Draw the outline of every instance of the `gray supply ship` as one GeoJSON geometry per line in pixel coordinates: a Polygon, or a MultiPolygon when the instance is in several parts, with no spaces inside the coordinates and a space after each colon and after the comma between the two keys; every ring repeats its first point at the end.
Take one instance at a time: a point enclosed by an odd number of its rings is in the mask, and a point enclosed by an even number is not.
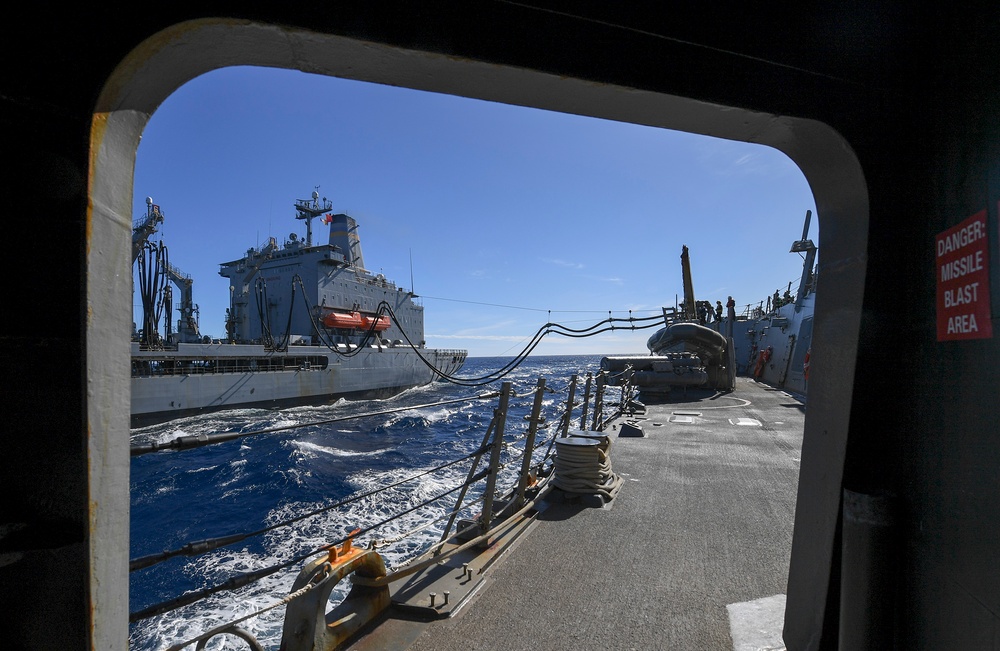
{"type": "Polygon", "coordinates": [[[465,362],[467,351],[425,348],[423,306],[415,302],[416,295],[380,275],[366,271],[356,221],[346,214],[333,214],[331,202],[314,191],[311,199],[295,201],[296,219],[306,221],[305,241],[293,232],[281,246],[273,237],[262,246],[248,249],[244,257],[221,264],[220,274],[230,280],[230,304],[226,314],[226,339],[214,340],[198,331],[198,308],[193,302],[192,279],[169,263],[163,244],[155,245],[148,240],[164,217],[159,207],[147,198],[147,214],[133,226],[133,260],[138,272],[137,290],[144,310],[140,328],[134,329],[131,345],[131,425],[136,427],[203,412],[249,407],[280,407],[329,402],[341,398],[367,398],[388,396],[459,371],[465,362]],[[313,244],[313,220],[318,218],[330,230],[327,242],[313,244]],[[175,330],[171,323],[173,285],[180,289],[179,316],[175,330]],[[161,334],[159,325],[161,315],[166,325],[161,334]]]}

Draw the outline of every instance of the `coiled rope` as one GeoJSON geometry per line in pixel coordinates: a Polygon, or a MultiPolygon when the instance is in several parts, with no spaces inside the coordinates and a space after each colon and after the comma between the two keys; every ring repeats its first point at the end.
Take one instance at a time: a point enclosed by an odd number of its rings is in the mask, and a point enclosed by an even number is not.
{"type": "Polygon", "coordinates": [[[606,436],[585,437],[581,436],[571,436],[556,440],[553,485],[568,493],[581,494],[598,494],[607,502],[612,501],[622,486],[623,480],[612,469],[610,458],[611,439],[606,436]]]}

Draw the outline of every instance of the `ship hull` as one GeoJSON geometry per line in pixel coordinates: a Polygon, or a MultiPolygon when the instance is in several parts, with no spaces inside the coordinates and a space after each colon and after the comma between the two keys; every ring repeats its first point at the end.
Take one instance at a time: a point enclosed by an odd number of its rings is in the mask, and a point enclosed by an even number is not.
{"type": "MultiPolygon", "coordinates": [[[[754,319],[738,320],[733,324],[732,334],[735,350],[737,372],[804,397],[808,394],[808,374],[807,369],[808,355],[811,347],[813,318],[816,294],[812,293],[805,297],[798,309],[794,304],[788,304],[769,314],[754,319]],[[771,347],[771,357],[758,367],[757,363],[761,352],[771,347]]],[[[728,321],[712,323],[713,328],[725,334],[728,321]]]]}
{"type": "Polygon", "coordinates": [[[139,351],[134,344],[131,389],[131,427],[138,427],[159,423],[186,416],[229,409],[256,407],[273,408],[328,403],[341,398],[369,398],[386,397],[407,389],[427,384],[438,378],[428,365],[449,376],[459,370],[465,362],[466,351],[423,349],[416,351],[409,347],[370,347],[341,354],[319,346],[292,346],[286,351],[267,351],[260,345],[180,344],[175,351],[139,351]]]}

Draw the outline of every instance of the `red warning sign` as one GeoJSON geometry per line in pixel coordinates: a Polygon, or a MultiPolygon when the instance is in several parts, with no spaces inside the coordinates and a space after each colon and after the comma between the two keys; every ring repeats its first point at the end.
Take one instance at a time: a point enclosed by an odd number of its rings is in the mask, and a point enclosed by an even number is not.
{"type": "Polygon", "coordinates": [[[937,341],[992,338],[991,312],[990,308],[987,211],[983,210],[950,229],[937,235],[936,240],[937,298],[937,341]]]}

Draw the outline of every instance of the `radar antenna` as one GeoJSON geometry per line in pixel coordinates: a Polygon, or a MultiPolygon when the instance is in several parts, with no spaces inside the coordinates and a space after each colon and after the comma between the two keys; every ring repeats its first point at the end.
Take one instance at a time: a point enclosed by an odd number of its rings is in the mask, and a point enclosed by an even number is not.
{"type": "Polygon", "coordinates": [[[296,219],[305,220],[307,225],[306,246],[311,248],[312,244],[312,229],[311,225],[312,219],[332,210],[332,203],[324,196],[320,202],[319,186],[315,186],[310,199],[295,200],[296,219]]]}

